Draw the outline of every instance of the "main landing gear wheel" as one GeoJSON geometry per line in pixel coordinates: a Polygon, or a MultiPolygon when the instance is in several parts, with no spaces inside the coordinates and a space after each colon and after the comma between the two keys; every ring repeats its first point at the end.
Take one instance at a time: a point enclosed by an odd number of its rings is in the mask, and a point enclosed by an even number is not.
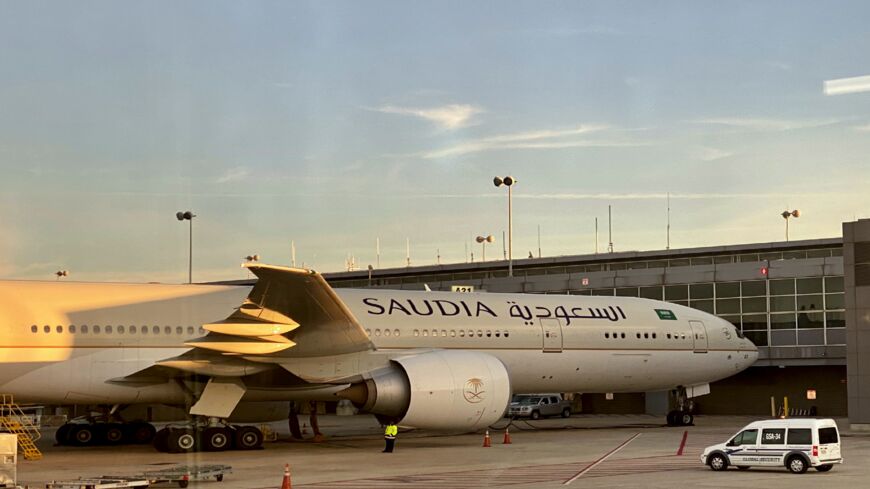
{"type": "Polygon", "coordinates": [[[693,419],[694,419],[692,414],[684,411],[672,411],[667,414],[667,426],[691,426],[693,423],[693,419]]]}
{"type": "Polygon", "coordinates": [[[168,444],[168,440],[171,429],[167,428],[163,428],[156,432],[152,442],[155,449],[159,452],[169,452],[168,444]]]}
{"type": "Polygon", "coordinates": [[[127,438],[131,443],[138,444],[147,444],[152,442],[156,433],[156,429],[150,423],[140,422],[135,422],[126,426],[127,430],[127,438]]]}
{"type": "Polygon", "coordinates": [[[58,445],[65,445],[69,444],[69,434],[74,425],[70,424],[64,424],[58,428],[55,434],[55,440],[58,445]]]}
{"type": "Polygon", "coordinates": [[[102,439],[105,444],[110,445],[117,445],[122,443],[125,439],[125,435],[123,425],[116,423],[111,423],[102,427],[102,439]]]}
{"type": "Polygon", "coordinates": [[[94,444],[96,437],[95,428],[93,425],[84,424],[80,425],[72,425],[73,427],[69,430],[68,439],[71,444],[77,446],[85,446],[94,444]]]}
{"type": "Polygon", "coordinates": [[[167,441],[167,445],[169,453],[189,453],[195,451],[198,447],[196,432],[191,429],[171,429],[167,441]]]}
{"type": "Polygon", "coordinates": [[[236,426],[235,441],[235,448],[242,450],[251,450],[260,448],[263,441],[263,436],[261,431],[255,427],[247,426],[236,426]]]}
{"type": "Polygon", "coordinates": [[[229,431],[227,428],[219,427],[211,427],[204,430],[201,437],[202,447],[205,451],[222,451],[231,447],[231,440],[229,431]]]}

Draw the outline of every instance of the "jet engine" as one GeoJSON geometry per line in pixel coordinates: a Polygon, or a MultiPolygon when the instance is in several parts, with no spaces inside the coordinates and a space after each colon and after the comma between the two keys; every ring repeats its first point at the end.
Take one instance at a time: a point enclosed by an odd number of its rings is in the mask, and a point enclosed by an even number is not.
{"type": "Polygon", "coordinates": [[[507,370],[501,361],[491,355],[473,352],[442,350],[393,359],[391,366],[371,373],[367,380],[353,385],[338,393],[339,397],[351,400],[362,411],[373,413],[382,418],[399,420],[402,425],[428,429],[475,430],[491,425],[501,418],[505,412],[511,396],[510,380],[507,370]]]}

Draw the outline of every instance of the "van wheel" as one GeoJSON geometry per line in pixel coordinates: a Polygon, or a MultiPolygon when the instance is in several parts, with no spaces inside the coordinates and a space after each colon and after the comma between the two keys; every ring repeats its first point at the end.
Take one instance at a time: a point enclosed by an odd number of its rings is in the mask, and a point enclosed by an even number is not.
{"type": "Polygon", "coordinates": [[[738,466],[736,467],[740,470],[747,470],[751,467],[749,466],[738,466]]]}
{"type": "Polygon", "coordinates": [[[727,469],[728,463],[727,459],[721,454],[712,454],[708,459],[708,464],[712,470],[717,471],[722,471],[727,469]]]}
{"type": "Polygon", "coordinates": [[[571,416],[571,410],[570,408],[566,408],[562,411],[561,415],[563,418],[567,418],[571,416]]]}
{"type": "Polygon", "coordinates": [[[825,472],[829,471],[833,468],[833,464],[824,464],[826,465],[822,465],[815,467],[816,470],[820,472],[825,472]]]}
{"type": "Polygon", "coordinates": [[[798,455],[793,455],[787,460],[786,465],[789,471],[795,474],[802,474],[806,472],[808,468],[806,461],[802,457],[798,455]]]}
{"type": "Polygon", "coordinates": [[[532,420],[536,420],[540,419],[540,412],[538,411],[533,411],[530,416],[530,417],[532,420]]]}

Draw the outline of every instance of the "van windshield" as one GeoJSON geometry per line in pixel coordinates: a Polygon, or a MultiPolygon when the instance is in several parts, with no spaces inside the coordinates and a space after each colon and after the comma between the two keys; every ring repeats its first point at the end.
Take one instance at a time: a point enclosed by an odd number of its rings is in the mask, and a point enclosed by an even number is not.
{"type": "Polygon", "coordinates": [[[819,445],[838,443],[838,436],[837,429],[833,427],[827,428],[821,428],[818,430],[819,434],[819,445]]]}

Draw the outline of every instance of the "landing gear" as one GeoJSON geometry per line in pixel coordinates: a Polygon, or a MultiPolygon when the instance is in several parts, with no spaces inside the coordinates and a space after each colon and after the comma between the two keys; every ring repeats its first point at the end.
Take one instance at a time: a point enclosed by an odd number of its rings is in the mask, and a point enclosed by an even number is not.
{"type": "Polygon", "coordinates": [[[670,392],[672,398],[677,409],[671,411],[667,414],[666,418],[668,426],[689,426],[693,425],[694,417],[692,413],[694,406],[693,402],[688,399],[685,387],[680,386],[670,392]]]}
{"type": "Polygon", "coordinates": [[[149,423],[144,422],[126,423],[108,423],[91,420],[75,420],[59,427],[56,433],[55,438],[58,445],[77,446],[104,445],[137,444],[146,444],[152,442],[156,429],[149,423]]]}
{"type": "Polygon", "coordinates": [[[158,431],[154,438],[154,448],[160,452],[177,453],[186,453],[200,451],[221,451],[233,449],[244,450],[258,449],[262,447],[263,435],[260,430],[252,426],[227,425],[215,424],[210,426],[202,424],[195,424],[182,427],[166,427],[158,431]]]}

